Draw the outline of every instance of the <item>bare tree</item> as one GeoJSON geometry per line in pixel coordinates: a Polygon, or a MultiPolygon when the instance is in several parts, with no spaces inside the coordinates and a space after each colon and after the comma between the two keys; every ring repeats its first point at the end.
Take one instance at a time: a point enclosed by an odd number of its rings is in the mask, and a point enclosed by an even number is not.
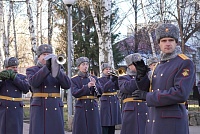
{"type": "MultiPolygon", "coordinates": [[[[3,36],[2,35],[4,30],[3,27],[4,23],[3,22],[3,14],[4,16],[3,11],[3,1],[0,1],[0,44],[3,44],[3,36]]],[[[4,56],[3,47],[4,46],[0,45],[0,69],[2,69],[3,65],[4,56]]]]}
{"type": "Polygon", "coordinates": [[[29,27],[30,35],[31,39],[30,37],[32,46],[32,50],[33,60],[35,58],[36,50],[36,43],[35,28],[33,18],[32,10],[30,5],[30,1],[28,0],[26,0],[27,8],[27,13],[29,20],[29,27]]]}

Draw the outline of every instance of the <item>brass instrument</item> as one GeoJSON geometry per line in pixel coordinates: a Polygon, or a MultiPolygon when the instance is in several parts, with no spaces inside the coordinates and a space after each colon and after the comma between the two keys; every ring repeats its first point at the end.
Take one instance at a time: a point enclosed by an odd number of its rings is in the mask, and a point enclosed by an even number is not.
{"type": "Polygon", "coordinates": [[[57,63],[61,65],[65,64],[66,60],[63,55],[58,55],[57,58],[57,63]]]}
{"type": "Polygon", "coordinates": [[[126,74],[125,68],[124,67],[120,67],[120,68],[110,72],[108,72],[108,74],[114,76],[118,77],[123,75],[126,74]]]}

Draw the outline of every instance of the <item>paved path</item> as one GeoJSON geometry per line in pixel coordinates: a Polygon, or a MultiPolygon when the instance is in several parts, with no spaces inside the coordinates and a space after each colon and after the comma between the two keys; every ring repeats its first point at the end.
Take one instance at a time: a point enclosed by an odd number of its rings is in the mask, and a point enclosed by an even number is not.
{"type": "MultiPolygon", "coordinates": [[[[189,126],[190,132],[190,134],[200,134],[200,126],[189,126]]],[[[29,126],[29,124],[25,123],[24,122],[24,127],[23,134],[28,134],[29,126]]],[[[120,130],[116,130],[115,133],[116,134],[120,134],[120,130]]],[[[72,134],[72,132],[67,132],[64,134],[72,134]]]]}

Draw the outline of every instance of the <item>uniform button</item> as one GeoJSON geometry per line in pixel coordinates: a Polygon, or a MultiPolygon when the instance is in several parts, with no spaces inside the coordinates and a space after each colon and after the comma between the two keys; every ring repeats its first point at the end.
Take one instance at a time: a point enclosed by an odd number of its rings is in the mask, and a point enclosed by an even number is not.
{"type": "Polygon", "coordinates": [[[16,110],[16,107],[15,108],[16,110]]]}
{"type": "Polygon", "coordinates": [[[145,103],[146,105],[148,104],[146,103],[145,103]]]}
{"type": "Polygon", "coordinates": [[[8,93],[8,90],[7,91],[8,93]]]}
{"type": "Polygon", "coordinates": [[[47,86],[44,86],[44,88],[47,88],[47,86]]]}
{"type": "Polygon", "coordinates": [[[85,110],[86,112],[88,111],[86,110],[85,110]]]}
{"type": "Polygon", "coordinates": [[[149,113],[144,113],[147,115],[149,113]]]}
{"type": "Polygon", "coordinates": [[[109,97],[111,97],[110,95],[109,97]]]}
{"type": "Polygon", "coordinates": [[[160,90],[158,89],[157,89],[158,91],[160,90]]]}
{"type": "Polygon", "coordinates": [[[154,75],[154,79],[156,76],[157,75],[154,75]]]}
{"type": "Polygon", "coordinates": [[[150,122],[149,118],[147,121],[148,122],[150,122]]]}
{"type": "Polygon", "coordinates": [[[53,97],[56,99],[58,97],[53,97]]]}
{"type": "Polygon", "coordinates": [[[160,75],[163,76],[163,74],[160,75]]]}
{"type": "Polygon", "coordinates": [[[7,109],[9,108],[7,107],[6,107],[7,109]]]}
{"type": "Polygon", "coordinates": [[[116,104],[116,101],[115,102],[116,104]]]}
{"type": "Polygon", "coordinates": [[[140,103],[137,104],[140,105],[140,103]]]}
{"type": "Polygon", "coordinates": [[[87,101],[83,102],[86,103],[86,102],[87,101]]]}
{"type": "Polygon", "coordinates": [[[169,62],[169,61],[170,60],[166,61],[169,62]]]}
{"type": "Polygon", "coordinates": [[[138,115],[139,117],[139,112],[138,115]]]}
{"type": "Polygon", "coordinates": [[[16,89],[15,91],[17,91],[16,89]]]}
{"type": "Polygon", "coordinates": [[[93,101],[94,100],[91,100],[91,104],[93,101]]]}
{"type": "Polygon", "coordinates": [[[152,92],[154,91],[153,89],[152,92]]]}
{"type": "Polygon", "coordinates": [[[47,108],[46,109],[47,111],[47,108]]]}
{"type": "Polygon", "coordinates": [[[110,101],[110,103],[111,103],[111,102],[110,101]]]}
{"type": "Polygon", "coordinates": [[[47,99],[47,97],[44,98],[47,99]]]}
{"type": "Polygon", "coordinates": [[[56,88],[56,84],[54,87],[56,88]]]}
{"type": "Polygon", "coordinates": [[[93,108],[92,109],[93,111],[93,108]]]}
{"type": "Polygon", "coordinates": [[[155,121],[156,120],[153,120],[153,124],[155,121]]]}
{"type": "Polygon", "coordinates": [[[57,108],[54,109],[57,110],[57,108]]]}

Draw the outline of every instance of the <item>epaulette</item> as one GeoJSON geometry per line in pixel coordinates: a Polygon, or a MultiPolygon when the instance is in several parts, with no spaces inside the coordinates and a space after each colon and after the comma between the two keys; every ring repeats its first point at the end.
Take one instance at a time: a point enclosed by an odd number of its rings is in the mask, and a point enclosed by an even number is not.
{"type": "Polygon", "coordinates": [[[182,54],[177,55],[184,60],[189,59],[186,55],[182,54]]]}
{"type": "Polygon", "coordinates": [[[72,78],[73,78],[79,75],[77,75],[77,74],[71,77],[72,78]]]}

